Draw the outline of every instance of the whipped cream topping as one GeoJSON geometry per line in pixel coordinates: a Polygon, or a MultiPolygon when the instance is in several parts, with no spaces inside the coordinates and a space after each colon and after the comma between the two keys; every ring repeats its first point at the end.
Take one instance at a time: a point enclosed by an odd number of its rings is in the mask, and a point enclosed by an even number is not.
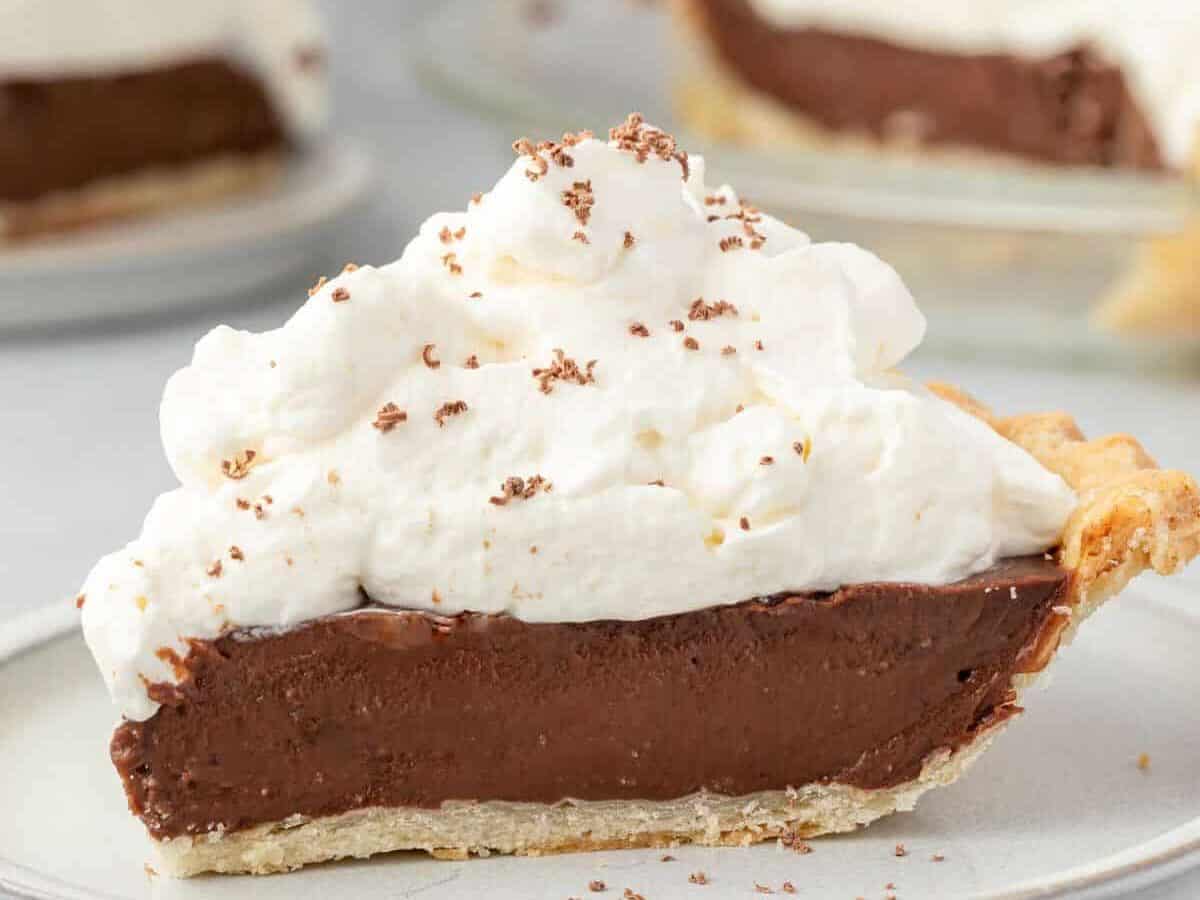
{"type": "Polygon", "coordinates": [[[173,682],[172,654],[186,655],[188,638],[213,638],[232,626],[282,627],[359,607],[364,600],[447,615],[467,610],[509,614],[528,621],[637,620],[786,591],[811,591],[870,581],[953,582],[1007,557],[1053,546],[1075,501],[1070,488],[1015,445],[892,370],[922,339],[926,322],[893,269],[852,244],[822,244],[742,203],[731,188],[705,189],[703,160],[676,153],[670,140],[633,122],[612,143],[585,137],[520,156],[496,187],[462,212],[433,215],[396,263],[351,268],[321,286],[282,328],[256,335],[219,326],[198,343],[191,365],[171,377],[160,409],[165,452],[182,485],[157,499],[137,540],[98,562],[83,588],[85,636],[124,715],[140,720],[155,712],[145,682],[173,682]]]}
{"type": "Polygon", "coordinates": [[[324,125],[327,115],[327,79],[323,63],[325,42],[319,18],[310,0],[86,0],[0,0],[0,81],[11,78],[46,78],[113,74],[158,67],[211,56],[227,58],[255,73],[263,82],[286,126],[298,137],[309,137],[324,125]]]}
{"type": "Polygon", "coordinates": [[[1186,168],[1195,156],[1200,138],[1200,56],[1194,50],[1200,38],[1200,10],[1185,0],[1143,0],[1139,3],[1114,0],[917,0],[904,3],[872,2],[868,0],[748,0],[761,16],[781,27],[818,27],[877,38],[904,45],[961,53],[1002,53],[1035,58],[1058,53],[1083,43],[1096,47],[1104,56],[1122,67],[1141,109],[1151,121],[1165,159],[1175,167],[1186,168]]]}

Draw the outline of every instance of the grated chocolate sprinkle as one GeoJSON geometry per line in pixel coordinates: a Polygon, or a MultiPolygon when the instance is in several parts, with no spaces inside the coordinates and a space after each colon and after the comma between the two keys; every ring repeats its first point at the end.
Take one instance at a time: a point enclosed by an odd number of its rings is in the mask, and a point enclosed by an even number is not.
{"type": "Polygon", "coordinates": [[[584,226],[588,224],[595,200],[590,179],[583,181],[575,181],[570,189],[562,191],[560,195],[563,204],[572,211],[580,225],[584,226]]]}
{"type": "Polygon", "coordinates": [[[464,367],[468,369],[477,369],[481,366],[476,355],[472,354],[464,361],[464,367]]]}
{"type": "Polygon", "coordinates": [[[736,354],[736,348],[730,345],[727,345],[722,348],[721,352],[723,356],[728,356],[736,354]]]}
{"type": "Polygon", "coordinates": [[[896,843],[894,850],[894,855],[897,857],[904,857],[908,855],[908,852],[903,843],[896,843]]]}
{"type": "Polygon", "coordinates": [[[698,297],[690,306],[687,318],[692,321],[701,321],[714,319],[726,315],[738,317],[738,310],[735,305],[724,300],[719,300],[714,303],[706,303],[702,297],[698,297]]]}
{"type": "Polygon", "coordinates": [[[308,289],[308,296],[312,297],[322,289],[329,280],[324,276],[320,276],[315,284],[308,289]]]}
{"type": "Polygon", "coordinates": [[[456,416],[467,411],[469,407],[465,401],[458,400],[445,403],[435,412],[434,419],[437,423],[439,427],[444,427],[445,419],[452,416],[456,416]]]}
{"type": "Polygon", "coordinates": [[[674,160],[680,163],[683,180],[687,180],[690,173],[687,153],[678,149],[675,137],[653,126],[647,125],[641,113],[633,112],[628,115],[623,123],[609,130],[609,140],[617,145],[617,149],[634,154],[639,163],[645,163],[652,155],[664,161],[674,160]]]}
{"type": "Polygon", "coordinates": [[[453,236],[448,226],[443,226],[437,235],[443,244],[450,244],[453,240],[453,236]]]}
{"type": "Polygon", "coordinates": [[[629,333],[634,336],[641,337],[649,337],[650,335],[649,329],[642,322],[634,322],[629,327],[629,333]]]}
{"type": "Polygon", "coordinates": [[[722,252],[727,252],[733,249],[744,247],[744,242],[741,236],[734,235],[723,238],[719,241],[719,247],[722,252]]]}
{"type": "Polygon", "coordinates": [[[590,244],[590,241],[586,234],[582,231],[577,230],[572,234],[572,239],[583,244],[590,244]]]}
{"type": "Polygon", "coordinates": [[[396,425],[407,421],[407,412],[400,409],[394,402],[387,402],[378,410],[376,420],[371,424],[382,433],[387,433],[394,429],[396,425]]]}
{"type": "Polygon", "coordinates": [[[698,342],[694,337],[688,336],[683,341],[684,348],[689,350],[696,351],[700,349],[700,346],[698,342]]]}
{"type": "Polygon", "coordinates": [[[774,464],[774,458],[769,455],[764,455],[760,460],[760,465],[768,466],[774,464]]]}
{"type": "Polygon", "coordinates": [[[526,479],[515,476],[507,478],[501,486],[501,495],[489,497],[490,504],[498,506],[505,506],[510,500],[519,499],[529,500],[539,492],[550,492],[553,484],[540,475],[534,475],[526,479]]]}
{"type": "Polygon", "coordinates": [[[448,270],[453,275],[461,275],[463,271],[462,267],[457,261],[457,256],[455,252],[451,252],[441,256],[441,262],[448,270]]]}
{"type": "Polygon", "coordinates": [[[424,364],[431,369],[436,369],[440,367],[441,363],[433,354],[436,347],[436,343],[426,343],[423,348],[421,354],[424,364]]]}
{"type": "Polygon", "coordinates": [[[331,296],[331,300],[336,303],[348,301],[351,295],[347,288],[343,286],[339,286],[332,291],[331,296]]]}
{"type": "Polygon", "coordinates": [[[682,321],[675,319],[677,320],[672,320],[668,323],[671,328],[676,332],[682,332],[685,327],[682,321]]]}
{"type": "Polygon", "coordinates": [[[603,892],[606,888],[605,882],[598,880],[593,880],[588,882],[588,889],[592,892],[603,892]]]}
{"type": "Polygon", "coordinates": [[[742,516],[739,520],[739,525],[742,531],[749,531],[751,526],[748,517],[742,516]]]}
{"type": "Polygon", "coordinates": [[[623,245],[625,249],[631,249],[635,244],[635,239],[633,235],[629,230],[624,233],[623,245]]]}
{"type": "Polygon", "coordinates": [[[793,884],[789,881],[784,881],[781,886],[782,892],[788,894],[796,894],[797,890],[793,884]]]}
{"type": "Polygon", "coordinates": [[[231,558],[236,561],[244,561],[244,553],[237,545],[233,545],[229,548],[228,552],[231,558]]]}
{"type": "Polygon", "coordinates": [[[235,455],[232,460],[223,459],[221,463],[222,473],[227,477],[234,480],[239,480],[245,477],[253,466],[257,457],[257,452],[251,448],[235,455]]]}
{"type": "Polygon", "coordinates": [[[773,889],[768,886],[754,881],[754,887],[755,893],[762,894],[772,894],[774,893],[773,889]]]}
{"type": "Polygon", "coordinates": [[[532,376],[539,381],[539,387],[542,393],[549,394],[553,391],[555,381],[572,382],[581,386],[595,382],[593,370],[598,360],[590,360],[582,370],[571,357],[566,357],[564,351],[558,347],[553,350],[554,358],[549,367],[532,369],[532,376]]]}
{"type": "Polygon", "coordinates": [[[689,883],[699,885],[705,885],[709,884],[709,879],[705,872],[701,871],[697,871],[690,874],[688,878],[689,883]]]}
{"type": "Polygon", "coordinates": [[[216,578],[221,576],[223,569],[222,561],[218,558],[206,569],[206,573],[208,576],[216,578]]]}

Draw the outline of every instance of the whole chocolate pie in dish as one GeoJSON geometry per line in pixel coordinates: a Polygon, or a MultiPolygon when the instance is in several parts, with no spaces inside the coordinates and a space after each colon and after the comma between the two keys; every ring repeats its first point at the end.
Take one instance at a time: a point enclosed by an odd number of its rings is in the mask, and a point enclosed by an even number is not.
{"type": "Polygon", "coordinates": [[[923,0],[904,4],[856,0],[671,0],[683,50],[677,97],[684,121],[711,135],[765,146],[829,144],[911,151],[963,152],[1031,163],[1151,171],[1186,171],[1200,143],[1200,69],[1193,49],[1200,32],[1200,13],[1194,5],[1167,0],[1117,4],[1082,3],[1071,0],[992,0],[964,3],[953,0],[923,0]]]}
{"type": "Polygon", "coordinates": [[[0,5],[0,137],[0,244],[121,218],[204,202],[262,185],[277,175],[285,157],[318,131],[326,117],[326,81],[320,24],[308,0],[89,0],[18,0],[0,5]]]}
{"type": "Polygon", "coordinates": [[[703,162],[633,114],[604,140],[583,132],[550,142],[517,141],[513,168],[462,212],[434,215],[392,265],[353,266],[318,284],[286,325],[259,335],[217,327],[168,384],[160,412],[165,450],[181,486],[157,499],[137,540],[97,563],[79,596],[86,638],[122,716],[110,749],[128,799],[172,874],[281,871],[328,859],[415,848],[442,857],[798,839],[861,827],[956,779],[1020,710],[1020,693],[1089,614],[1144,568],[1170,574],[1200,551],[1200,494],[1190,476],[1159,469],[1130,436],[1087,440],[1062,413],[999,417],[954,388],[913,384],[896,367],[921,341],[926,323],[893,269],[855,245],[815,243],[722,188],[705,187],[703,162]]]}

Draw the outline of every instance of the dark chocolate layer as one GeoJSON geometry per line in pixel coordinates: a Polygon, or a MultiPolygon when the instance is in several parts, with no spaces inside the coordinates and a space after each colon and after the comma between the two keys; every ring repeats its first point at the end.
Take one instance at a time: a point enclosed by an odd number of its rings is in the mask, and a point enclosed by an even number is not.
{"type": "Polygon", "coordinates": [[[200,59],[148,70],[111,75],[44,79],[0,79],[0,202],[27,202],[53,192],[78,188],[100,178],[130,174],[151,167],[176,166],[225,153],[246,154],[283,146],[286,141],[281,122],[257,78],[221,60],[200,59]]]}
{"type": "Polygon", "coordinates": [[[325,618],[284,632],[236,633],[192,647],[180,687],[154,686],[152,696],[165,704],[150,720],[120,724],[112,740],[112,757],[125,785],[130,806],[157,838],[247,827],[300,814],[319,817],[369,805],[436,807],[446,800],[674,799],[702,789],[734,796],[828,779],[871,789],[914,779],[931,750],[960,745],[982,724],[1013,714],[1011,683],[1064,590],[1069,576],[1041,556],[1003,563],[984,574],[947,587],[870,583],[823,595],[788,596],[634,622],[524,623],[506,616],[467,614],[450,618],[376,609],[325,618]]]}
{"type": "Polygon", "coordinates": [[[757,15],[746,0],[692,0],[710,41],[720,57],[747,83],[832,130],[865,133],[881,139],[898,135],[929,145],[956,145],[998,151],[1048,163],[1079,164],[1159,170],[1165,167],[1151,128],[1135,102],[1122,71],[1084,45],[1043,59],[996,53],[969,55],[914,48],[863,36],[814,28],[781,29],[757,15]]]}

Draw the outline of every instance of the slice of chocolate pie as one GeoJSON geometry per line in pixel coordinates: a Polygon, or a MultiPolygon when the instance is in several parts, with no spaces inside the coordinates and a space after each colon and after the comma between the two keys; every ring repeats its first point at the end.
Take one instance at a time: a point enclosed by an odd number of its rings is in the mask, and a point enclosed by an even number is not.
{"type": "Polygon", "coordinates": [[[1200,33],[1200,12],[1192,5],[1163,0],[1131,4],[1082,3],[1068,0],[962,2],[929,0],[903,4],[856,0],[672,0],[683,52],[677,94],[682,116],[689,124],[718,137],[759,145],[834,144],[907,151],[962,151],[1036,163],[1154,171],[1186,169],[1200,136],[1200,76],[1193,48],[1200,33]]]}
{"type": "Polygon", "coordinates": [[[1130,437],[1087,442],[1062,414],[999,419],[955,389],[912,385],[894,367],[921,341],[925,322],[893,270],[854,245],[819,244],[741,201],[731,188],[706,189],[702,162],[633,115],[604,141],[585,133],[538,144],[519,140],[513,168],[463,213],[434,215],[393,265],[352,267],[318,285],[287,325],[261,335],[216,328],[168,385],[162,406],[164,446],[182,486],[157,499],[137,540],[97,563],[81,594],[85,635],[122,715],[111,749],[128,798],[172,873],[280,871],[327,859],[411,848],[442,856],[793,839],[862,826],[955,779],[1020,708],[1018,693],[1086,616],[1145,567],[1171,573],[1200,550],[1200,494],[1189,476],[1157,469],[1130,437]]]}
{"type": "Polygon", "coordinates": [[[283,158],[322,128],[326,113],[323,38],[310,0],[55,0],[21,0],[0,5],[0,185],[0,244],[201,202],[258,187],[277,175],[283,158]]]}

